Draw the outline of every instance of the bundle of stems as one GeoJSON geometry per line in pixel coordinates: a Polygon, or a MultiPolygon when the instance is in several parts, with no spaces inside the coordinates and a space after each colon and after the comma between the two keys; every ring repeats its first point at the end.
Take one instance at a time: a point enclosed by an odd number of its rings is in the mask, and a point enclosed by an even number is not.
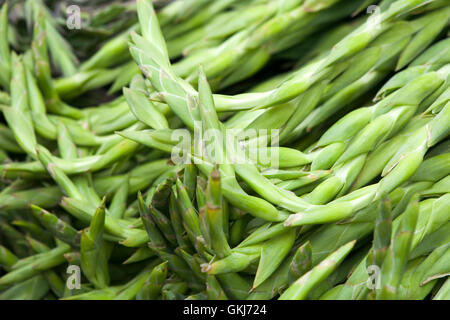
{"type": "Polygon", "coordinates": [[[149,0],[103,2],[90,0],[80,11],[80,29],[69,28],[69,1],[26,0],[2,4],[0,16],[0,299],[132,300],[326,299],[449,299],[450,169],[450,46],[449,37],[450,7],[447,1],[409,0],[358,1],[342,0],[178,0],[162,4],[149,0]],[[379,8],[377,15],[366,15],[368,5],[379,8]]]}

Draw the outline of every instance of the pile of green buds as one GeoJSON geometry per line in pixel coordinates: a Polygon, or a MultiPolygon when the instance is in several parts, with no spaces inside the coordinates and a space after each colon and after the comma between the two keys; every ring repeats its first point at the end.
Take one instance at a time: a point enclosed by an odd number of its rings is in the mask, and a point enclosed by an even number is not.
{"type": "Polygon", "coordinates": [[[450,38],[450,3],[446,0],[235,0],[114,1],[92,0],[76,4],[66,0],[8,0],[0,9],[0,300],[46,299],[85,300],[270,300],[341,300],[450,299],[450,38]]]}

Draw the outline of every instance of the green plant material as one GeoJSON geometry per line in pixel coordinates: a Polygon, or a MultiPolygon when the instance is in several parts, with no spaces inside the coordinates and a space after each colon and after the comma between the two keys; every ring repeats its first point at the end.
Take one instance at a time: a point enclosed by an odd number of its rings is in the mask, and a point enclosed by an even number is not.
{"type": "Polygon", "coordinates": [[[0,83],[3,88],[9,91],[10,87],[10,78],[12,73],[11,66],[11,56],[8,41],[8,3],[3,3],[0,13],[0,31],[1,33],[0,38],[2,39],[0,42],[0,83]]]}
{"type": "Polygon", "coordinates": [[[411,247],[412,235],[415,230],[419,208],[417,197],[413,197],[410,204],[402,215],[402,219],[399,226],[394,235],[389,249],[386,254],[386,256],[381,269],[381,291],[377,293],[377,298],[395,298],[398,286],[400,285],[401,279],[410,250],[411,247]]]}
{"type": "Polygon", "coordinates": [[[151,214],[149,209],[145,204],[141,194],[139,193],[138,195],[139,209],[142,221],[145,228],[150,239],[150,241],[153,247],[158,248],[158,250],[164,250],[167,246],[166,241],[163,237],[161,233],[158,229],[151,214]]]}
{"type": "Polygon", "coordinates": [[[43,298],[47,293],[49,289],[48,283],[42,275],[38,275],[34,277],[17,284],[11,287],[0,294],[0,299],[5,300],[39,300],[43,298]]]}
{"type": "Polygon", "coordinates": [[[214,276],[210,275],[207,276],[206,289],[206,293],[208,297],[208,299],[213,300],[228,300],[227,296],[221,287],[220,283],[219,282],[214,276]]]}
{"type": "Polygon", "coordinates": [[[385,199],[382,201],[380,201],[379,215],[375,223],[374,235],[373,250],[372,248],[373,259],[372,264],[381,267],[390,243],[392,228],[392,216],[389,199],[385,199]]]}
{"type": "Polygon", "coordinates": [[[161,292],[161,289],[167,276],[167,262],[164,262],[153,269],[149,277],[144,284],[137,295],[137,299],[142,300],[153,300],[158,298],[161,292]]]}
{"type": "Polygon", "coordinates": [[[27,89],[25,72],[22,59],[13,53],[12,57],[11,98],[11,106],[9,107],[3,106],[2,110],[7,122],[14,134],[16,140],[23,150],[35,157],[35,148],[37,144],[30,111],[27,101],[27,89]]]}
{"type": "Polygon", "coordinates": [[[433,280],[447,277],[450,273],[449,267],[448,266],[448,262],[450,254],[450,252],[447,248],[447,250],[432,267],[431,269],[427,271],[425,275],[421,284],[421,286],[422,286],[428,283],[433,280]]]}
{"type": "Polygon", "coordinates": [[[104,288],[108,286],[110,277],[108,267],[108,260],[110,253],[110,245],[103,241],[103,236],[105,220],[105,207],[104,200],[94,214],[89,228],[81,232],[80,250],[81,258],[81,265],[84,275],[98,288],[104,288]]]}
{"type": "Polygon", "coordinates": [[[80,235],[76,229],[75,229],[67,223],[60,219],[56,216],[45,210],[41,208],[36,206],[32,206],[32,210],[33,214],[40,223],[56,237],[62,241],[67,243],[77,248],[80,246],[80,235]]]}
{"type": "Polygon", "coordinates": [[[450,41],[446,36],[450,15],[449,1],[405,0],[225,0],[215,1],[197,0],[114,2],[92,1],[82,5],[80,28],[72,28],[78,16],[71,14],[69,4],[31,0],[2,4],[0,14],[0,299],[135,300],[403,299],[448,299],[449,190],[450,41]],[[378,5],[380,11],[365,14],[370,5],[378,5]]]}
{"type": "Polygon", "coordinates": [[[287,255],[291,249],[294,243],[296,235],[296,229],[292,229],[279,236],[265,242],[261,249],[261,256],[257,271],[255,277],[253,288],[257,287],[272,275],[282,262],[287,255]]]}
{"type": "Polygon", "coordinates": [[[435,300],[448,300],[450,293],[449,294],[450,284],[450,279],[447,279],[445,282],[433,298],[435,300]]]}
{"type": "Polygon", "coordinates": [[[12,266],[19,260],[9,249],[3,246],[0,246],[0,264],[5,270],[9,271],[12,266]]]}

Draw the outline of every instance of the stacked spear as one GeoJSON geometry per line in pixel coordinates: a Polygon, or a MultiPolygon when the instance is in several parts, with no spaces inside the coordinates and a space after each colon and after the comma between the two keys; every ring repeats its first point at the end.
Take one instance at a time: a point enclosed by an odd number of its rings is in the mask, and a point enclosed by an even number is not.
{"type": "Polygon", "coordinates": [[[80,29],[70,31],[65,0],[59,6],[28,0],[3,5],[0,17],[0,100],[3,119],[0,128],[0,169],[2,173],[0,200],[0,299],[188,299],[449,299],[449,221],[450,43],[448,39],[450,8],[446,1],[405,0],[387,1],[314,0],[174,1],[155,10],[152,1],[118,2],[106,7],[93,2],[82,11],[80,29]],[[375,18],[364,14],[368,5],[378,5],[379,13],[375,18]],[[24,30],[16,20],[26,21],[24,30]]]}

